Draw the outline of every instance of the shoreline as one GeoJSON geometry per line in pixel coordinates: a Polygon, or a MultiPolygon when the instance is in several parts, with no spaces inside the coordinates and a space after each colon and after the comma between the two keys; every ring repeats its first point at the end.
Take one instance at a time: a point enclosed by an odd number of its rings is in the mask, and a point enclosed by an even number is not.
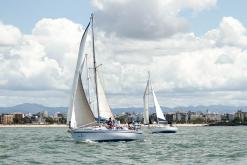
{"type": "MultiPolygon", "coordinates": [[[[172,127],[199,127],[210,126],[207,124],[190,124],[186,123],[188,124],[172,124],[172,127]]],[[[151,127],[157,127],[157,124],[150,124],[149,126],[151,127]]],[[[149,127],[147,126],[149,125],[143,125],[142,123],[142,127],[149,127]]],[[[171,126],[169,123],[167,126],[171,126]]]]}
{"type": "Polygon", "coordinates": [[[173,124],[173,126],[180,127],[201,127],[208,126],[208,124],[173,124]]]}
{"type": "MultiPolygon", "coordinates": [[[[9,124],[11,125],[0,124],[0,128],[66,128],[69,127],[65,124],[9,124]]],[[[173,126],[180,127],[199,127],[208,126],[208,124],[173,124],[173,126]]]]}
{"type": "Polygon", "coordinates": [[[11,125],[0,124],[0,128],[64,128],[68,127],[67,125],[63,124],[9,124],[11,125]]]}

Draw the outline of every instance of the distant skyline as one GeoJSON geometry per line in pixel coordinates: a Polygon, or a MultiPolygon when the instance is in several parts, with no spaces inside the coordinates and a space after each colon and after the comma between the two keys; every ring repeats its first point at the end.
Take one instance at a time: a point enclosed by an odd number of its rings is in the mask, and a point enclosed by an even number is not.
{"type": "Polygon", "coordinates": [[[96,53],[98,62],[103,64],[104,83],[111,107],[142,107],[142,98],[147,78],[147,71],[151,72],[152,81],[160,104],[167,107],[198,105],[229,105],[242,106],[247,105],[247,35],[246,31],[247,21],[246,1],[242,0],[229,1],[219,0],[206,0],[202,1],[194,0],[158,0],[154,1],[148,0],[86,0],[82,1],[56,0],[51,1],[45,0],[40,1],[24,0],[0,0],[0,106],[10,106],[25,103],[36,103],[51,106],[68,106],[80,38],[92,12],[95,12],[96,42],[96,53]]]}

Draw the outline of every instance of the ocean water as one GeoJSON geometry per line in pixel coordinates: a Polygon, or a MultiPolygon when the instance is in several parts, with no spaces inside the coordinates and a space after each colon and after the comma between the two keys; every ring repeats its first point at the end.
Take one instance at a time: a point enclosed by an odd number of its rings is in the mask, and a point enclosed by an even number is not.
{"type": "Polygon", "coordinates": [[[179,127],[178,133],[174,134],[145,134],[145,141],[120,142],[86,143],[75,143],[67,132],[65,128],[0,128],[0,164],[5,165],[22,164],[20,165],[31,164],[63,164],[65,165],[88,164],[92,165],[97,164],[117,165],[128,164],[150,164],[154,165],[177,164],[203,164],[221,165],[222,164],[247,165],[247,127],[240,127],[179,127]]]}

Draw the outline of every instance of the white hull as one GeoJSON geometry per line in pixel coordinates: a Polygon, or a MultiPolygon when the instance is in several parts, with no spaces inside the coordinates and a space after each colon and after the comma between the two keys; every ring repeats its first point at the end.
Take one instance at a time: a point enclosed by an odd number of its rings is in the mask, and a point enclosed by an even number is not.
{"type": "Polygon", "coordinates": [[[178,127],[165,126],[161,126],[157,125],[159,126],[153,127],[150,128],[152,133],[176,133],[178,129],[176,128],[178,127]]]}
{"type": "Polygon", "coordinates": [[[72,137],[76,142],[91,141],[103,142],[110,141],[128,141],[139,140],[143,140],[143,136],[142,131],[129,130],[113,129],[73,129],[75,130],[70,130],[72,137]]]}

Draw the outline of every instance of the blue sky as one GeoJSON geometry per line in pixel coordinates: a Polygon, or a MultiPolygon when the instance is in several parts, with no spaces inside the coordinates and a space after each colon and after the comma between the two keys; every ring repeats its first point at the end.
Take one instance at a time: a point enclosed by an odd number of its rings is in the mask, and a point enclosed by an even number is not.
{"type": "Polygon", "coordinates": [[[0,0],[0,102],[0,106],[8,106],[23,103],[37,103],[52,106],[67,106],[70,94],[80,38],[83,32],[83,27],[88,23],[91,12],[95,12],[95,28],[96,52],[97,60],[105,65],[102,70],[107,94],[111,107],[142,106],[142,99],[147,77],[146,72],[150,71],[154,88],[157,92],[158,100],[162,106],[211,105],[219,104],[228,105],[247,105],[245,98],[247,98],[247,9],[247,0],[175,0],[169,1],[157,0],[69,0],[0,0]]]}
{"type": "Polygon", "coordinates": [[[243,24],[247,25],[247,12],[246,8],[247,4],[247,1],[243,0],[218,0],[217,2],[217,6],[212,8],[212,9],[197,13],[191,12],[190,10],[186,10],[180,14],[183,15],[188,18],[191,24],[190,27],[192,32],[194,32],[199,35],[203,34],[209,30],[210,29],[216,28],[222,17],[227,16],[231,16],[239,19],[243,24]]]}
{"type": "Polygon", "coordinates": [[[92,11],[92,8],[89,0],[72,0],[74,1],[66,0],[37,0],[39,1],[33,0],[0,0],[1,5],[0,6],[0,20],[7,24],[11,24],[20,28],[22,32],[26,33],[30,33],[36,22],[43,18],[60,18],[64,17],[69,19],[77,23],[85,25],[88,21],[89,16],[92,11]]]}

